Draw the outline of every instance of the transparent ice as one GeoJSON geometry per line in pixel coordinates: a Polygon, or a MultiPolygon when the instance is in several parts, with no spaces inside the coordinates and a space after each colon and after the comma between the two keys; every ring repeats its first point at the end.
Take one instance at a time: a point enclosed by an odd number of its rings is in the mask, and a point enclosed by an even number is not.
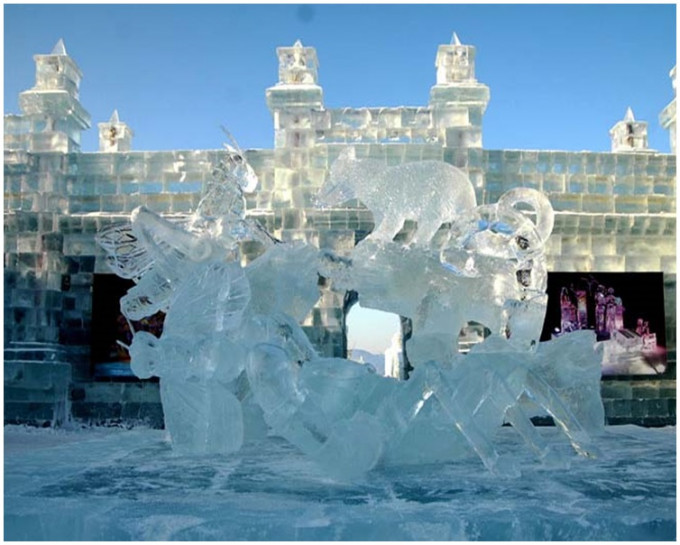
{"type": "Polygon", "coordinates": [[[375,215],[376,230],[344,257],[303,243],[280,243],[246,216],[242,192],[254,190],[257,182],[242,153],[230,147],[227,159],[219,165],[196,212],[185,223],[174,223],[142,207],[133,212],[130,224],[111,227],[98,236],[116,272],[137,282],[121,301],[121,311],[131,320],[162,310],[168,313],[161,338],[138,331],[130,347],[133,371],[140,377],[159,376],[167,429],[174,447],[182,453],[227,453],[239,450],[250,426],[263,419],[272,433],[286,439],[336,478],[354,479],[378,466],[456,460],[472,449],[491,472],[513,476],[518,470],[513,459],[500,457],[493,439],[498,428],[508,422],[542,463],[550,467],[566,467],[570,459],[547,445],[533,427],[530,416],[549,413],[575,452],[588,458],[598,453],[589,435],[602,431],[604,414],[599,394],[600,355],[595,351],[595,335],[586,331],[539,345],[538,341],[546,308],[546,269],[543,247],[553,227],[553,210],[545,195],[528,188],[512,189],[495,204],[477,206],[473,187],[464,172],[436,160],[392,166],[356,159],[353,147],[345,150],[331,167],[330,181],[321,189],[316,201],[324,207],[358,197],[375,215]],[[405,348],[414,370],[406,382],[376,375],[372,368],[346,359],[320,357],[299,325],[319,299],[318,274],[330,279],[332,289],[343,295],[349,289],[358,291],[362,305],[411,318],[414,331],[405,348]],[[457,353],[458,333],[470,320],[484,324],[493,334],[465,355],[457,353]],[[260,255],[244,266],[241,262],[239,242],[257,239],[264,247],[260,255]],[[419,222],[415,238],[408,245],[392,241],[407,218],[419,222]],[[444,223],[449,227],[435,245],[432,238],[444,223]]]}

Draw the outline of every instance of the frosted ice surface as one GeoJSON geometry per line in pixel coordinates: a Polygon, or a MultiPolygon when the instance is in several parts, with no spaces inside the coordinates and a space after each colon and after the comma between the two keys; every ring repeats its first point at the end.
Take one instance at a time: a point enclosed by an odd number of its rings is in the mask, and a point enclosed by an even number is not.
{"type": "Polygon", "coordinates": [[[243,192],[254,187],[245,157],[235,146],[218,166],[195,213],[185,223],[174,223],[142,207],[134,211],[129,225],[110,227],[98,236],[116,272],[137,282],[121,301],[121,310],[133,320],[163,309],[167,314],[161,338],[137,331],[130,347],[133,371],[141,377],[160,376],[166,423],[175,449],[183,453],[227,453],[239,450],[252,420],[243,413],[255,403],[272,432],[288,440],[335,478],[354,479],[380,465],[453,460],[473,451],[494,473],[510,475],[517,472],[513,459],[501,456],[493,439],[498,428],[508,421],[538,459],[550,467],[565,467],[570,459],[547,446],[528,418],[537,412],[551,414],[572,450],[588,458],[598,453],[588,433],[601,431],[603,414],[599,391],[599,361],[592,335],[568,336],[537,347],[546,306],[546,270],[543,248],[554,224],[553,210],[546,196],[525,187],[505,193],[496,204],[477,206],[472,186],[465,173],[442,162],[426,161],[387,167],[377,161],[357,160],[351,147],[331,166],[331,180],[319,193],[320,204],[333,205],[358,196],[374,213],[377,229],[344,257],[300,243],[280,243],[245,216],[243,192]],[[299,325],[319,299],[318,274],[328,277],[335,292],[357,290],[363,305],[411,318],[414,329],[405,350],[415,370],[406,382],[376,375],[370,367],[342,358],[321,358],[299,325]],[[493,335],[464,355],[457,353],[458,334],[470,320],[489,327],[493,335]],[[239,241],[258,239],[265,250],[245,267],[240,264],[239,241]],[[414,245],[392,242],[406,218],[419,222],[414,245]],[[445,221],[452,225],[441,247],[430,247],[430,239],[445,221]]]}
{"type": "Polygon", "coordinates": [[[317,196],[318,205],[326,207],[337,205],[355,198],[359,200],[372,211],[376,227],[369,237],[389,243],[401,229],[405,219],[417,220],[418,228],[413,240],[414,244],[428,244],[442,224],[453,219],[457,214],[474,207],[476,203],[474,188],[466,175],[458,169],[446,163],[438,161],[421,161],[386,167],[383,162],[373,159],[357,159],[354,148],[349,147],[331,164],[329,180],[324,184],[317,196]]]}

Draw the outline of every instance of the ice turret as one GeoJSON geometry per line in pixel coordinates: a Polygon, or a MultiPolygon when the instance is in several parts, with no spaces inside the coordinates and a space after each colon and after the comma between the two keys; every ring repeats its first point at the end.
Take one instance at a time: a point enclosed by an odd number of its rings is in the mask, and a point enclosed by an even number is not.
{"type": "Polygon", "coordinates": [[[113,114],[108,122],[98,124],[99,134],[99,151],[104,152],[115,152],[130,151],[133,132],[127,124],[120,121],[118,111],[114,110],[113,114]]]}
{"type": "Polygon", "coordinates": [[[59,39],[51,53],[46,55],[35,55],[36,71],[36,81],[34,87],[21,93],[19,97],[19,104],[23,115],[6,118],[5,129],[13,136],[10,146],[23,148],[29,151],[60,151],[65,152],[80,151],[80,132],[90,127],[90,115],[79,102],[79,87],[82,75],[77,65],[67,53],[63,40],[59,39]],[[13,130],[20,126],[21,130],[13,130]]]}
{"type": "Polygon", "coordinates": [[[447,147],[482,147],[482,119],[490,97],[489,88],[475,79],[475,47],[462,44],[455,31],[450,44],[439,45],[435,62],[436,70],[436,83],[430,90],[430,105],[433,110],[433,119],[439,130],[439,139],[445,143],[447,147]]]}
{"type": "Polygon", "coordinates": [[[641,121],[637,121],[634,116],[632,109],[628,107],[625,114],[624,119],[616,123],[610,131],[610,135],[612,142],[611,146],[611,151],[615,153],[621,152],[638,151],[648,150],[647,122],[641,121]]]}
{"type": "Polygon", "coordinates": [[[292,47],[283,47],[277,48],[277,53],[279,60],[279,84],[307,84],[316,85],[318,77],[318,62],[315,49],[311,47],[304,47],[300,40],[297,40],[292,47]]]}
{"type": "Polygon", "coordinates": [[[274,118],[275,132],[275,147],[305,147],[314,144],[315,129],[312,125],[314,116],[312,112],[323,108],[323,90],[318,84],[318,60],[314,47],[305,47],[298,39],[293,46],[276,48],[279,61],[279,80],[276,85],[267,89],[266,94],[267,104],[274,118]]]}
{"type": "Polygon", "coordinates": [[[437,84],[440,85],[463,82],[475,82],[475,47],[462,44],[456,32],[454,32],[450,44],[443,44],[439,46],[435,63],[437,70],[437,84]]]}
{"type": "Polygon", "coordinates": [[[676,68],[674,65],[669,75],[671,79],[674,96],[671,102],[664,108],[659,117],[660,125],[669,132],[671,153],[676,154],[676,97],[677,93],[676,88],[676,68]]]}

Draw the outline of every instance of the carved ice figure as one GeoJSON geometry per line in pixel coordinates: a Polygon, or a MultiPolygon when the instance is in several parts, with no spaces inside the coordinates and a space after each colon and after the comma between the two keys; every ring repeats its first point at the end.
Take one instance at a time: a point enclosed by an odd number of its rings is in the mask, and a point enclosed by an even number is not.
{"type": "MultiPolygon", "coordinates": [[[[358,244],[347,259],[326,252],[322,274],[331,278],[335,291],[357,290],[363,305],[412,318],[413,335],[406,345],[409,358],[415,369],[406,385],[386,382],[380,391],[381,402],[372,395],[358,399],[361,391],[352,387],[340,406],[355,408],[368,430],[374,423],[369,415],[377,414],[384,442],[367,447],[361,458],[369,465],[384,459],[406,461],[410,454],[417,461],[429,460],[427,455],[419,455],[417,450],[400,450],[415,437],[439,438],[436,433],[449,427],[451,435],[471,445],[489,469],[496,470],[497,456],[489,438],[495,428],[509,420],[540,457],[550,464],[562,463],[542,442],[522,408],[528,398],[554,418],[579,453],[585,455],[596,452],[574,412],[586,419],[588,430],[596,430],[604,421],[599,392],[599,360],[593,349],[595,338],[581,338],[566,346],[536,349],[545,314],[547,274],[543,249],[555,221],[549,201],[540,193],[522,187],[505,193],[496,204],[465,209],[453,220],[448,240],[440,252],[424,246],[406,246],[370,237],[358,244]],[[469,321],[482,322],[496,334],[465,356],[457,354],[455,341],[462,326],[469,321]],[[566,388],[563,377],[551,371],[555,365],[578,370],[581,363],[584,368],[566,388]],[[568,402],[563,404],[552,383],[566,395],[568,402]],[[429,411],[426,420],[417,418],[421,410],[429,411]],[[525,212],[515,208],[522,205],[532,210],[525,212]],[[425,435],[415,430],[430,429],[425,435]]],[[[324,435],[313,435],[317,441],[306,446],[318,458],[324,435]]],[[[299,400],[309,401],[301,378],[296,391],[299,400]]],[[[439,451],[435,457],[446,459],[446,455],[439,451]]],[[[336,451],[334,463],[342,465],[336,451]]],[[[313,368],[316,359],[305,364],[313,368]]]]}
{"type": "Polygon", "coordinates": [[[256,239],[266,244],[271,241],[271,236],[256,222],[245,218],[245,194],[254,192],[259,182],[254,170],[247,162],[245,155],[229,132],[223,128],[223,130],[234,146],[225,143],[225,148],[228,152],[212,171],[212,175],[207,182],[201,199],[195,211],[190,217],[187,228],[190,232],[208,233],[226,248],[234,249],[239,241],[247,237],[256,239]]]}
{"type": "Polygon", "coordinates": [[[239,449],[243,440],[243,421],[240,401],[235,397],[236,386],[234,382],[243,370],[246,352],[233,336],[233,330],[240,328],[244,312],[250,300],[250,286],[240,265],[208,232],[193,233],[144,208],[133,211],[128,237],[136,236],[136,244],[144,249],[142,262],[146,264],[134,287],[121,299],[121,310],[128,319],[137,320],[161,310],[167,313],[160,339],[146,332],[135,332],[130,348],[132,371],[141,378],[159,376],[166,426],[174,447],[180,453],[203,453],[232,452],[239,449]]]}
{"type": "Polygon", "coordinates": [[[409,247],[368,238],[360,242],[345,261],[328,253],[323,274],[333,280],[334,289],[341,291],[353,290],[359,293],[362,305],[411,318],[414,332],[406,345],[409,361],[414,365],[428,360],[445,361],[456,351],[458,334],[468,321],[481,322],[494,333],[510,338],[511,343],[519,347],[529,348],[537,343],[541,332],[547,304],[547,273],[543,251],[543,245],[552,228],[552,208],[546,198],[530,189],[505,193],[497,204],[479,206],[460,214],[452,223],[450,237],[440,253],[426,247],[409,247]],[[537,224],[513,207],[520,202],[531,204],[537,214],[537,224]]]}
{"type": "Polygon", "coordinates": [[[123,314],[134,321],[168,309],[173,291],[178,284],[190,276],[190,270],[195,264],[214,259],[236,258],[237,243],[246,238],[252,238],[269,245],[273,240],[258,223],[245,218],[244,192],[253,192],[258,182],[255,173],[245,160],[244,155],[233,141],[236,148],[226,145],[228,152],[215,169],[196,210],[186,222],[170,222],[141,205],[132,212],[130,223],[113,225],[98,232],[96,239],[107,253],[107,262],[117,275],[134,280],[137,285],[128,292],[120,304],[123,314]]]}
{"type": "Polygon", "coordinates": [[[212,262],[193,272],[191,282],[184,282],[175,293],[171,309],[166,316],[163,332],[160,339],[146,332],[136,332],[130,348],[132,370],[139,378],[160,377],[161,399],[164,407],[165,423],[175,449],[178,453],[224,453],[237,451],[241,446],[244,434],[241,404],[235,395],[236,387],[234,382],[243,370],[246,354],[245,349],[230,333],[241,324],[244,310],[250,299],[250,287],[239,263],[212,262]]]}
{"type": "Polygon", "coordinates": [[[256,296],[252,298],[248,311],[250,315],[284,313],[301,323],[319,298],[318,279],[319,259],[317,248],[300,243],[288,243],[270,246],[266,252],[246,266],[245,272],[256,296]]]}
{"type": "MultiPolygon", "coordinates": [[[[593,403],[585,411],[574,396],[564,404],[556,391],[541,374],[542,368],[537,365],[543,354],[518,351],[502,338],[496,336],[473,348],[467,356],[458,355],[446,364],[429,361],[418,367],[407,382],[377,376],[368,366],[337,358],[314,358],[300,366],[291,360],[281,347],[269,343],[257,344],[251,352],[247,368],[256,398],[264,410],[266,420],[275,432],[290,441],[336,477],[354,478],[382,463],[423,463],[456,459],[466,452],[465,445],[473,449],[489,470],[507,475],[518,473],[511,460],[500,460],[493,444],[493,432],[506,421],[510,422],[543,463],[553,467],[568,465],[568,461],[547,445],[533,427],[523,406],[529,400],[552,416],[578,454],[585,456],[597,456],[597,449],[573,413],[573,409],[583,410],[592,431],[597,429],[597,417],[603,415],[593,403]],[[415,437],[423,437],[422,428],[438,431],[444,436],[430,435],[431,444],[421,444],[416,448],[404,448],[415,437]],[[427,420],[418,418],[422,412],[427,414],[427,420]],[[441,445],[448,447],[448,452],[442,452],[441,445]]],[[[566,343],[549,353],[551,367],[566,364],[575,356],[589,373],[588,386],[599,385],[599,379],[592,381],[593,369],[599,370],[599,362],[594,351],[595,337],[590,333],[566,343]]]]}
{"type": "MultiPolygon", "coordinates": [[[[504,338],[493,335],[484,342],[473,347],[467,355],[460,355],[453,361],[450,370],[431,361],[414,372],[414,379],[424,372],[429,390],[441,404],[445,414],[465,437],[489,470],[495,471],[498,458],[491,440],[493,431],[505,421],[509,422],[542,461],[550,465],[560,465],[566,462],[559,454],[550,450],[535,430],[520,402],[527,399],[552,416],[557,426],[562,430],[577,453],[589,457],[596,456],[599,452],[590,439],[588,431],[597,431],[597,416],[601,417],[600,428],[604,421],[601,401],[598,407],[591,404],[587,408],[579,407],[577,398],[568,398],[566,403],[549,381],[552,377],[545,373],[541,363],[549,362],[549,366],[568,366],[573,357],[578,359],[590,374],[586,379],[578,379],[592,387],[594,383],[599,389],[599,377],[593,382],[593,373],[599,371],[599,359],[595,351],[595,335],[586,334],[560,346],[548,347],[548,354],[544,353],[544,342],[536,352],[519,351],[504,338]],[[574,414],[575,409],[590,417],[589,430],[585,429],[574,414]]],[[[502,473],[514,472],[506,463],[498,468],[502,473]]],[[[599,401],[599,394],[594,397],[599,401]]]]}
{"type": "Polygon", "coordinates": [[[155,273],[151,278],[154,282],[160,277],[168,287],[164,301],[168,310],[161,339],[144,332],[136,332],[130,347],[133,371],[141,378],[160,376],[166,426],[175,448],[182,453],[229,452],[240,449],[244,432],[241,405],[235,394],[239,386],[235,382],[243,372],[249,349],[258,342],[269,341],[281,348],[290,361],[301,362],[318,356],[298,324],[318,300],[317,249],[300,244],[271,244],[265,252],[245,268],[210,237],[185,230],[148,210],[135,216],[152,235],[140,239],[153,259],[152,265],[121,301],[123,313],[129,317],[132,308],[135,316],[153,311],[157,306],[124,304],[129,300],[146,302],[152,291],[140,292],[150,271],[155,273]],[[201,248],[202,241],[213,246],[210,252],[195,252],[202,260],[192,260],[192,249],[201,248]]]}
{"type": "Polygon", "coordinates": [[[603,431],[605,420],[604,408],[600,396],[602,369],[602,343],[597,343],[595,333],[591,330],[580,330],[538,345],[538,349],[533,359],[535,373],[551,386],[562,402],[571,412],[584,430],[593,435],[603,431]]]}
{"type": "Polygon", "coordinates": [[[166,427],[176,450],[185,453],[231,452],[239,449],[243,439],[243,424],[241,404],[234,394],[238,388],[236,381],[244,368],[247,351],[238,336],[250,298],[250,284],[238,261],[238,241],[251,237],[271,244],[271,238],[261,236],[262,230],[244,218],[243,190],[254,190],[257,179],[239,151],[228,146],[229,153],[218,166],[196,211],[187,222],[175,223],[143,207],[134,210],[129,224],[111,226],[97,235],[97,240],[107,253],[108,261],[119,276],[133,279],[136,283],[121,300],[121,311],[128,319],[138,320],[160,311],[167,313],[160,339],[146,332],[135,332],[130,348],[132,370],[142,378],[160,376],[166,427]]]}
{"type": "Polygon", "coordinates": [[[318,205],[324,207],[333,206],[356,198],[373,212],[375,227],[369,238],[390,242],[401,229],[405,219],[417,220],[418,224],[416,233],[413,239],[414,244],[428,244],[443,223],[450,221],[458,214],[476,206],[476,199],[473,187],[467,176],[459,169],[441,161],[420,161],[386,167],[382,161],[371,159],[357,159],[354,147],[345,149],[331,165],[329,178],[317,195],[318,205]]]}
{"type": "Polygon", "coordinates": [[[480,300],[485,302],[489,299],[503,307],[502,326],[507,329],[504,333],[514,345],[534,346],[540,336],[547,305],[547,268],[543,248],[552,231],[554,223],[554,212],[547,198],[538,191],[528,188],[515,188],[502,195],[496,204],[480,206],[456,218],[451,226],[449,239],[440,253],[443,264],[457,275],[494,279],[492,289],[480,300]],[[531,207],[530,211],[515,209],[519,205],[531,207]],[[535,220],[530,219],[529,214],[534,214],[535,220]]]}
{"type": "Polygon", "coordinates": [[[285,438],[335,476],[347,478],[356,477],[375,467],[382,453],[383,435],[376,417],[361,409],[362,402],[372,398],[375,404],[383,397],[379,394],[371,398],[376,388],[385,384],[384,379],[372,373],[370,367],[339,358],[317,358],[307,361],[301,366],[291,361],[283,348],[272,343],[262,343],[255,346],[250,355],[247,368],[255,397],[264,411],[265,419],[276,434],[285,438]]]}

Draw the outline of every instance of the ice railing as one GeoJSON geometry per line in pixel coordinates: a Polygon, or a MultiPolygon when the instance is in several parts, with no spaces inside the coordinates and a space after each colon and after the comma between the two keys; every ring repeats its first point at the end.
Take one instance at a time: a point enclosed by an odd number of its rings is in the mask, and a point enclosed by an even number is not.
{"type": "Polygon", "coordinates": [[[229,453],[240,449],[248,428],[263,420],[273,434],[285,438],[336,477],[353,478],[379,466],[455,459],[474,451],[489,470],[503,474],[517,474],[513,460],[500,457],[494,443],[494,431],[508,421],[541,462],[551,467],[566,467],[572,458],[557,446],[546,443],[529,418],[537,411],[551,415],[575,453],[588,457],[598,453],[589,435],[600,430],[605,420],[600,395],[600,361],[593,332],[579,332],[545,343],[538,343],[546,307],[546,271],[543,247],[553,227],[553,210],[545,195],[527,188],[509,191],[495,204],[477,205],[472,186],[463,172],[441,161],[422,161],[390,167],[375,161],[357,159],[350,147],[332,165],[330,179],[317,196],[320,207],[349,198],[361,198],[376,217],[376,229],[346,257],[302,243],[281,243],[244,215],[243,192],[253,190],[253,173],[237,149],[213,171],[214,178],[195,213],[182,223],[174,223],[143,207],[134,211],[128,224],[111,226],[97,235],[116,273],[137,283],[121,300],[122,312],[130,321],[163,309],[167,313],[161,337],[137,331],[129,347],[132,369],[141,378],[159,376],[166,426],[174,448],[182,454],[229,453]],[[363,306],[399,313],[413,321],[413,334],[405,346],[414,370],[406,382],[376,375],[370,367],[346,359],[320,357],[299,325],[319,298],[318,275],[326,277],[336,291],[357,290],[363,306]],[[464,355],[456,351],[458,332],[470,319],[486,325],[493,334],[464,355]],[[415,217],[420,227],[409,245],[392,241],[404,220],[415,217]],[[239,244],[251,240],[260,242],[263,252],[246,266],[241,265],[239,244]],[[443,243],[432,244],[434,225],[452,224],[443,243]]]}

